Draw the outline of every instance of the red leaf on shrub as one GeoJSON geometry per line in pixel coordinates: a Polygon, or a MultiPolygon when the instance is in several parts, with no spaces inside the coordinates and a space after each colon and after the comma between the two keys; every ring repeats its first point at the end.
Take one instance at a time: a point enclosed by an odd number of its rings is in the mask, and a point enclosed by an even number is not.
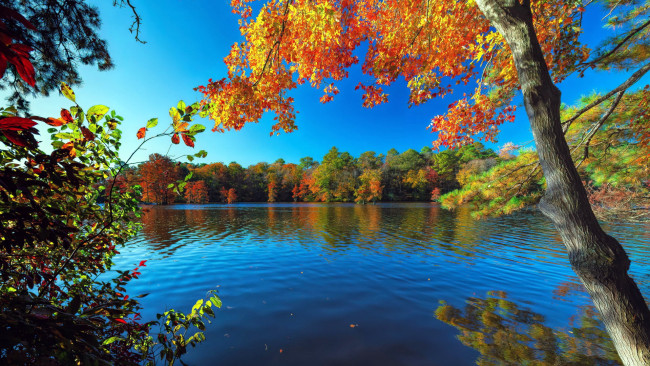
{"type": "Polygon", "coordinates": [[[85,127],[81,127],[81,131],[85,139],[89,140],[91,141],[95,139],[95,135],[87,128],[85,127]]]}
{"type": "Polygon", "coordinates": [[[70,112],[66,109],[61,109],[61,118],[65,121],[69,123],[74,121],[74,120],[70,112]]]}
{"type": "Polygon", "coordinates": [[[19,131],[28,129],[36,125],[36,122],[32,121],[31,119],[19,117],[8,117],[0,120],[0,130],[8,130],[19,131]]]}
{"type": "Polygon", "coordinates": [[[36,30],[35,26],[24,17],[24,16],[12,9],[4,6],[0,6],[0,14],[2,18],[12,18],[20,22],[28,28],[32,30],[36,30]]]}
{"type": "Polygon", "coordinates": [[[138,266],[146,266],[146,264],[145,264],[147,260],[142,260],[139,264],[138,266]]]}
{"type": "Polygon", "coordinates": [[[20,137],[16,131],[10,130],[3,130],[5,131],[1,131],[6,138],[13,143],[19,146],[23,146],[23,147],[27,146],[27,141],[20,137]]]}
{"type": "Polygon", "coordinates": [[[172,143],[177,144],[179,144],[180,140],[178,134],[179,133],[174,133],[172,137],[172,143]]]}
{"type": "Polygon", "coordinates": [[[121,322],[119,323],[127,324],[127,323],[124,319],[118,318],[113,320],[117,321],[115,322],[121,322]]]}
{"type": "Polygon", "coordinates": [[[1,53],[0,54],[0,78],[2,78],[6,70],[8,63],[8,61],[5,55],[1,53]]]}
{"type": "Polygon", "coordinates": [[[8,47],[15,53],[12,55],[8,55],[8,60],[14,65],[16,70],[22,79],[29,85],[33,87],[35,84],[35,71],[33,66],[29,58],[29,52],[33,49],[25,45],[19,44],[12,44],[8,47]]]}
{"type": "Polygon", "coordinates": [[[186,134],[182,134],[182,137],[185,144],[190,147],[194,147],[194,142],[190,136],[186,134]]]}
{"type": "Polygon", "coordinates": [[[137,135],[136,135],[138,139],[141,139],[145,137],[146,132],[146,128],[144,126],[137,131],[137,135]]]}

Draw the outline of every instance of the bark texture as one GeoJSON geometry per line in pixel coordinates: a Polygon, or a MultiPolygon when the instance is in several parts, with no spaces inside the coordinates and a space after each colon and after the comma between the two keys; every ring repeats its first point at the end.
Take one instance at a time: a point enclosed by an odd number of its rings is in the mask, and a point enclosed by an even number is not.
{"type": "Polygon", "coordinates": [[[560,234],[567,249],[571,265],[591,296],[595,306],[600,313],[621,359],[628,366],[650,366],[650,310],[636,284],[628,274],[630,262],[626,253],[618,241],[605,233],[600,226],[590,206],[586,192],[571,157],[569,148],[562,131],[560,115],[560,91],[553,83],[543,56],[533,25],[529,0],[476,0],[478,6],[491,23],[504,37],[512,51],[539,157],[548,188],[539,206],[541,212],[551,219],[560,234]]]}

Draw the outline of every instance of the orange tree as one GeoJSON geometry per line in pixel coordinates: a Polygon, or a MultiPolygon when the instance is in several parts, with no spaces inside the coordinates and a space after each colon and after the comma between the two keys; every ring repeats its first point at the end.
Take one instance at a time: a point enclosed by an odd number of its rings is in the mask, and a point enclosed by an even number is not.
{"type": "Polygon", "coordinates": [[[139,171],[142,179],[140,184],[143,189],[143,193],[142,200],[146,202],[151,202],[164,205],[173,203],[176,194],[172,188],[174,183],[180,178],[180,169],[170,158],[156,153],[149,156],[149,160],[140,166],[139,171]]]}
{"type": "MultiPolygon", "coordinates": [[[[574,72],[582,74],[588,68],[636,69],[628,80],[584,109],[589,109],[628,89],[648,71],[648,5],[639,0],[603,1],[602,5],[611,10],[606,20],[618,29],[618,35],[606,41],[598,51],[592,52],[578,40],[584,7],[580,1],[535,0],[477,0],[473,1],[381,0],[271,0],[260,6],[256,18],[248,0],[232,0],[233,11],[239,15],[243,41],[234,44],[225,59],[228,70],[227,77],[197,88],[205,94],[203,102],[215,123],[214,130],[241,129],[246,123],[258,121],[265,112],[273,111],[277,118],[270,134],[295,130],[295,112],[288,91],[306,83],[324,90],[322,102],[329,102],[339,91],[334,83],[348,76],[348,68],[360,61],[354,50],[362,44],[368,46],[361,70],[373,81],[357,85],[363,92],[363,105],[369,107],[388,101],[382,87],[403,77],[410,89],[409,104],[415,105],[453,93],[452,83],[465,84],[478,80],[474,92],[453,101],[445,115],[433,117],[430,128],[439,134],[434,147],[458,147],[480,139],[493,142],[502,122],[514,120],[512,101],[517,92],[522,93],[547,188],[539,204],[540,210],[553,221],[567,248],[572,266],[590,294],[624,363],[628,365],[650,365],[650,312],[636,284],[627,274],[630,262],[620,243],[602,230],[591,208],[565,139],[560,111],[560,90],[554,85],[574,72]]],[[[626,125],[647,131],[649,124],[632,117],[626,125]]],[[[563,122],[570,125],[573,116],[563,122]]]]}

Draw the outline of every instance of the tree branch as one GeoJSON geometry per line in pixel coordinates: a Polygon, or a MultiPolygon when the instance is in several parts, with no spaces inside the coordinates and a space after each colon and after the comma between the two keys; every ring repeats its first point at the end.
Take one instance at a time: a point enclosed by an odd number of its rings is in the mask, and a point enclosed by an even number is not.
{"type": "Polygon", "coordinates": [[[635,29],[634,29],[620,42],[610,51],[589,62],[579,64],[579,68],[581,72],[585,72],[583,71],[590,66],[595,66],[595,64],[610,56],[614,53],[633,37],[649,25],[650,25],[650,19],[643,24],[635,29]]]}
{"type": "Polygon", "coordinates": [[[614,95],[629,88],[639,80],[643,76],[650,70],[650,62],[643,66],[635,72],[624,82],[616,88],[584,107],[578,111],[570,118],[562,122],[563,126],[563,131],[565,134],[570,126],[576,119],[589,110],[594,107],[607,100],[614,95]]]}

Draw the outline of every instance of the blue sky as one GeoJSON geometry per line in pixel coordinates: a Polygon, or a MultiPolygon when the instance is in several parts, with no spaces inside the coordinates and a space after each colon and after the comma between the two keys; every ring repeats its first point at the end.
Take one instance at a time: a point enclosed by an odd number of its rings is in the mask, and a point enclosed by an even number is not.
{"type": "MultiPolygon", "coordinates": [[[[106,104],[124,117],[122,157],[128,156],[137,145],[136,132],[149,118],[160,117],[159,128],[171,122],[167,111],[181,99],[189,104],[202,98],[193,88],[206,84],[209,78],[220,79],[226,75],[223,59],[233,42],[240,40],[236,16],[230,12],[228,1],[192,0],[134,1],[142,18],[141,37],[147,44],[138,44],[128,30],[132,21],[129,8],[113,8],[105,1],[90,1],[99,7],[103,20],[101,35],[107,40],[116,68],[102,73],[91,67],[81,67],[84,85],[74,87],[78,103],[86,109],[95,104],[106,104]]],[[[305,85],[294,91],[298,130],[290,134],[269,137],[273,115],[268,113],[259,124],[249,124],[240,131],[211,132],[211,120],[196,121],[208,126],[208,131],[198,136],[196,149],[174,146],[169,155],[176,156],[205,149],[209,157],[198,162],[235,161],[245,166],[262,161],[272,162],[279,158],[297,163],[302,156],[310,156],[319,161],[333,145],[356,156],[368,150],[384,153],[392,147],[402,152],[412,147],[418,151],[424,146],[430,146],[435,136],[425,129],[433,115],[443,114],[454,95],[417,107],[407,108],[408,91],[402,81],[388,88],[389,102],[369,110],[361,106],[361,92],[353,90],[361,76],[360,65],[351,70],[350,79],[337,84],[341,92],[331,103],[321,104],[318,100],[323,93],[305,85]]],[[[624,80],[628,73],[600,72],[581,79],[571,78],[561,85],[563,103],[572,104],[581,96],[596,91],[606,91],[624,80]]],[[[521,143],[533,140],[524,110],[520,104],[515,122],[504,125],[497,144],[486,144],[493,148],[509,141],[521,143]]],[[[58,116],[60,109],[71,105],[64,97],[55,95],[48,98],[40,98],[32,102],[32,113],[44,116],[58,116]]],[[[586,41],[593,45],[605,34],[600,24],[601,13],[595,10],[587,10],[584,26],[586,41]]],[[[140,162],[153,152],[165,153],[171,144],[168,139],[149,142],[134,158],[140,162]]],[[[637,87],[648,83],[647,76],[637,87]]]]}

